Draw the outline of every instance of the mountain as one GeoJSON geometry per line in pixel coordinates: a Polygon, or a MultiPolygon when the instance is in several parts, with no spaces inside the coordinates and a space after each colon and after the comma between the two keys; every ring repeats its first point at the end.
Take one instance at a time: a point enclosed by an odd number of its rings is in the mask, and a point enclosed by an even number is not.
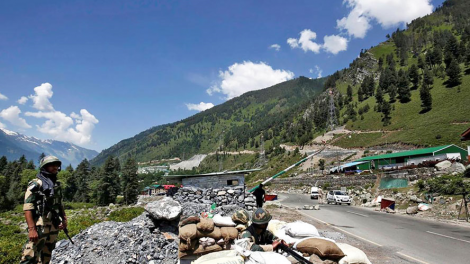
{"type": "Polygon", "coordinates": [[[25,155],[28,160],[32,159],[36,164],[41,153],[45,153],[47,155],[53,155],[59,157],[65,166],[69,164],[76,166],[84,159],[91,159],[98,155],[98,152],[80,147],[70,143],[53,140],[43,140],[33,137],[26,136],[19,133],[0,128],[0,156],[4,155],[10,160],[17,159],[23,155],[25,155]]]}
{"type": "Polygon", "coordinates": [[[221,104],[180,121],[151,128],[131,138],[123,140],[109,148],[102,151],[96,158],[92,160],[92,164],[97,165],[102,164],[108,156],[112,155],[123,159],[134,157],[141,162],[176,157],[189,158],[193,155],[213,152],[217,150],[219,146],[223,145],[223,150],[230,150],[257,149],[261,143],[260,139],[262,134],[267,148],[281,142],[298,141],[304,133],[301,131],[311,131],[311,124],[301,117],[303,112],[315,97],[323,91],[325,79],[312,79],[304,77],[300,77],[260,90],[248,92],[221,104]]]}
{"type": "Polygon", "coordinates": [[[470,52],[470,2],[463,0],[447,0],[431,14],[413,21],[403,30],[398,29],[387,36],[388,40],[361,52],[359,58],[353,61],[347,69],[340,70],[327,79],[327,86],[335,88],[342,95],[336,105],[342,105],[338,114],[339,123],[345,125],[347,129],[357,132],[349,136],[338,137],[333,143],[342,147],[366,147],[396,143],[417,146],[433,146],[453,143],[462,146],[459,135],[470,126],[470,52]],[[351,96],[347,95],[350,88],[351,96]]]}

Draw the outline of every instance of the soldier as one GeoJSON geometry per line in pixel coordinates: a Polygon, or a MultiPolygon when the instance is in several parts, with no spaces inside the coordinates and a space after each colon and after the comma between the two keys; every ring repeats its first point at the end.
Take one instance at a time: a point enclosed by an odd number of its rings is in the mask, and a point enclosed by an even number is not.
{"type": "Polygon", "coordinates": [[[67,220],[62,203],[62,190],[60,184],[57,180],[57,175],[60,170],[61,162],[57,157],[51,156],[47,156],[42,159],[40,163],[40,170],[36,178],[29,183],[25,195],[25,200],[23,208],[28,228],[28,241],[25,243],[20,264],[27,264],[34,263],[49,264],[52,252],[55,247],[55,245],[59,231],[67,227],[67,220]]]}
{"type": "Polygon", "coordinates": [[[256,198],[256,203],[258,208],[262,208],[263,204],[265,201],[265,190],[262,188],[263,186],[262,182],[257,189],[253,192],[253,194],[256,198]]]}
{"type": "Polygon", "coordinates": [[[278,245],[282,243],[287,246],[285,242],[281,240],[277,240],[277,238],[269,231],[267,229],[268,224],[272,217],[268,211],[262,208],[258,208],[252,215],[252,223],[242,234],[242,238],[250,238],[252,245],[250,251],[274,251],[278,245]]]}

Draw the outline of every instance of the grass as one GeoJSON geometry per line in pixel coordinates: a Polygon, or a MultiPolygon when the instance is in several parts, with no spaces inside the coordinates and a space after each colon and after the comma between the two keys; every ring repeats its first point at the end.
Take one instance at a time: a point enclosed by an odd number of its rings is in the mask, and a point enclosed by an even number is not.
{"type": "MultiPolygon", "coordinates": [[[[443,145],[452,143],[463,147],[460,141],[460,134],[469,127],[470,118],[468,114],[470,111],[470,104],[468,100],[470,97],[470,75],[464,75],[459,89],[458,87],[448,88],[442,79],[436,77],[431,91],[433,102],[432,110],[426,113],[421,113],[421,102],[418,89],[411,92],[411,101],[403,104],[398,101],[393,104],[395,109],[391,112],[391,124],[384,127],[381,114],[372,110],[376,104],[375,97],[371,97],[362,102],[358,103],[358,108],[362,107],[368,103],[372,109],[364,115],[363,121],[359,116],[355,122],[349,121],[346,126],[347,129],[372,131],[381,130],[394,131],[389,133],[372,135],[368,134],[360,134],[354,136],[354,140],[362,143],[351,142],[347,137],[336,142],[335,145],[347,147],[360,146],[371,146],[399,142],[421,146],[432,146],[443,145]]],[[[357,95],[354,99],[357,103],[357,95]]],[[[344,113],[345,109],[341,111],[344,113]]],[[[463,65],[460,66],[464,69],[463,65]]]]}
{"type": "MultiPolygon", "coordinates": [[[[120,222],[126,222],[140,215],[145,209],[138,207],[121,208],[120,210],[114,211],[108,217],[104,216],[107,209],[106,207],[97,207],[92,204],[82,203],[66,203],[66,206],[72,209],[66,209],[66,213],[69,217],[68,226],[69,235],[72,237],[94,224],[110,220],[120,222]]],[[[20,224],[25,222],[22,207],[21,205],[15,208],[15,210],[0,213],[0,218],[2,218],[4,222],[9,220],[10,224],[0,224],[0,264],[7,263],[18,263],[21,256],[22,247],[27,240],[27,235],[26,231],[20,229],[20,224]]],[[[64,233],[60,232],[57,240],[67,239],[64,233]]]]}
{"type": "Polygon", "coordinates": [[[385,56],[393,52],[394,53],[396,48],[394,43],[392,42],[387,42],[389,41],[382,43],[377,46],[374,47],[369,50],[374,56],[375,58],[379,59],[380,57],[384,57],[384,64],[385,62],[385,56]]]}

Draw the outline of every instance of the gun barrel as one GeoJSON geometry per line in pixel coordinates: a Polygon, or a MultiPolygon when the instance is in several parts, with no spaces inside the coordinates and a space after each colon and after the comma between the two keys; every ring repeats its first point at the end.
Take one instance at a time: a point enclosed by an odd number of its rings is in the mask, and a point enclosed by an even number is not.
{"type": "Polygon", "coordinates": [[[301,256],[288,247],[282,244],[281,243],[278,247],[285,252],[289,254],[293,257],[298,261],[305,264],[313,264],[313,263],[306,259],[302,256],[301,256]]]}

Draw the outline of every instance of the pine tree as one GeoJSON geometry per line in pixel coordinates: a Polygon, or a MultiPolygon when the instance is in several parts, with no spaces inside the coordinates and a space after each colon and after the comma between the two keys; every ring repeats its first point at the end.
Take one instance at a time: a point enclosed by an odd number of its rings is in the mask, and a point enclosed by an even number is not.
{"type": "Polygon", "coordinates": [[[386,126],[390,124],[390,122],[391,116],[390,118],[391,110],[391,106],[389,102],[385,100],[384,101],[382,105],[382,109],[383,117],[382,122],[383,120],[383,125],[386,126]]]}
{"type": "Polygon", "coordinates": [[[420,79],[419,70],[418,72],[418,68],[414,63],[409,69],[408,75],[410,80],[413,85],[413,90],[419,89],[418,88],[420,79]]]}
{"type": "Polygon", "coordinates": [[[377,89],[375,96],[376,97],[376,101],[378,105],[382,104],[383,100],[383,92],[380,86],[377,89]]]}
{"type": "Polygon", "coordinates": [[[431,90],[434,80],[432,71],[426,68],[423,75],[423,84],[427,85],[431,90]]]}
{"type": "Polygon", "coordinates": [[[400,98],[400,102],[403,103],[409,102],[411,98],[411,95],[409,85],[408,77],[406,73],[401,69],[400,70],[398,74],[398,97],[400,98]]]}
{"type": "Polygon", "coordinates": [[[440,47],[435,47],[432,52],[432,66],[437,66],[441,64],[442,62],[442,51],[440,47]]]}
{"type": "Polygon", "coordinates": [[[364,99],[364,95],[363,94],[362,87],[359,87],[358,92],[358,99],[361,103],[364,99]]]}
{"type": "Polygon", "coordinates": [[[26,170],[27,169],[35,170],[36,168],[36,167],[33,160],[30,160],[26,166],[26,170]]]}
{"type": "Polygon", "coordinates": [[[115,203],[117,195],[118,195],[119,187],[117,179],[118,179],[118,170],[116,167],[116,163],[114,157],[110,156],[103,165],[101,169],[101,179],[100,179],[96,190],[97,202],[98,205],[107,205],[111,203],[115,203]]]}
{"type": "Polygon", "coordinates": [[[125,164],[122,170],[121,180],[124,199],[125,205],[136,203],[139,193],[139,186],[137,174],[137,165],[134,159],[128,159],[125,164]]]}
{"type": "Polygon", "coordinates": [[[465,65],[468,67],[470,64],[470,44],[469,42],[467,49],[466,48],[465,59],[465,65]]]}
{"type": "Polygon", "coordinates": [[[41,160],[46,156],[45,153],[41,153],[39,157],[38,162],[40,165],[41,160]]]}
{"type": "Polygon", "coordinates": [[[432,98],[429,87],[425,84],[423,82],[423,84],[420,89],[420,97],[422,102],[421,104],[423,114],[425,112],[426,112],[430,111],[432,108],[432,98]]]}
{"type": "Polygon", "coordinates": [[[453,87],[454,86],[459,85],[461,82],[461,69],[457,61],[455,59],[450,62],[449,66],[446,70],[447,76],[449,77],[448,82],[449,86],[453,87]]]}
{"type": "Polygon", "coordinates": [[[74,171],[74,170],[71,164],[70,164],[64,169],[67,171],[71,173],[75,172],[74,171]]]}
{"type": "Polygon", "coordinates": [[[353,91],[351,85],[348,85],[347,90],[347,100],[348,104],[350,102],[352,102],[353,98],[353,91]]]}
{"type": "Polygon", "coordinates": [[[419,68],[424,71],[425,67],[425,63],[423,58],[424,57],[420,56],[418,58],[418,68],[419,68]]]}
{"type": "Polygon", "coordinates": [[[397,87],[395,85],[392,85],[389,87],[389,91],[390,103],[392,103],[396,102],[397,91],[397,87]]]}

